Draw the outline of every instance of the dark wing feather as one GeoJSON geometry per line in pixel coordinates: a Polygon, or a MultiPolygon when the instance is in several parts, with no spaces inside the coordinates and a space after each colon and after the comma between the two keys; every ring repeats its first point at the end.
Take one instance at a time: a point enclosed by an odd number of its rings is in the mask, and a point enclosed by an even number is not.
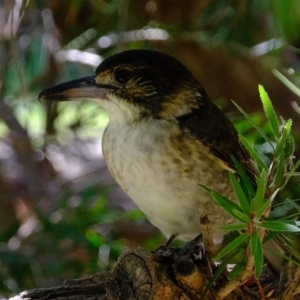
{"type": "Polygon", "coordinates": [[[198,139],[211,150],[214,155],[221,159],[232,169],[236,169],[231,157],[233,156],[238,160],[253,183],[255,187],[256,183],[255,177],[258,176],[258,170],[256,164],[248,152],[244,147],[239,139],[238,134],[232,123],[228,120],[224,114],[216,105],[206,98],[202,98],[200,108],[194,109],[191,113],[182,116],[178,118],[179,125],[182,130],[189,132],[198,139]]]}

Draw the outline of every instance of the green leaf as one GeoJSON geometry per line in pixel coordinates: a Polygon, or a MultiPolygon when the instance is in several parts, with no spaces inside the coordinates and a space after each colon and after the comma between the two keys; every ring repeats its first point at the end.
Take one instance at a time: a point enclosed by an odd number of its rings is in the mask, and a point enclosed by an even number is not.
{"type": "Polygon", "coordinates": [[[241,135],[239,135],[239,137],[245,147],[250,154],[254,159],[258,166],[260,170],[265,169],[267,169],[267,167],[266,165],[253,145],[251,145],[247,139],[241,135]]]}
{"type": "Polygon", "coordinates": [[[284,147],[285,149],[287,139],[290,134],[291,127],[292,123],[292,120],[289,120],[285,125],[283,129],[278,142],[277,145],[274,155],[274,157],[278,157],[280,153],[286,152],[284,150],[284,147]]]}
{"type": "Polygon", "coordinates": [[[300,165],[300,161],[299,159],[290,171],[292,173],[296,172],[296,171],[300,165]]]}
{"type": "Polygon", "coordinates": [[[258,180],[258,185],[257,189],[256,194],[252,202],[252,210],[256,212],[260,210],[261,207],[264,203],[265,195],[266,191],[266,187],[268,176],[266,169],[263,169],[260,175],[259,182],[258,180]]]}
{"type": "Polygon", "coordinates": [[[280,233],[281,232],[273,231],[272,232],[268,232],[268,235],[265,236],[263,240],[263,244],[269,241],[270,240],[271,240],[277,237],[280,233]]]}
{"type": "Polygon", "coordinates": [[[250,237],[250,240],[251,252],[254,257],[257,247],[257,243],[258,245],[259,239],[258,234],[256,230],[254,230],[250,237]]]}
{"type": "Polygon", "coordinates": [[[300,96],[300,89],[292,82],[289,79],[276,69],[274,69],[273,72],[276,77],[280,80],[292,91],[297,95],[300,96]]]}
{"type": "Polygon", "coordinates": [[[244,169],[241,165],[239,161],[233,156],[231,156],[232,161],[233,161],[236,168],[239,176],[240,176],[241,180],[241,186],[243,186],[248,192],[250,196],[251,197],[255,195],[255,191],[253,186],[249,178],[244,169]]]}
{"type": "Polygon", "coordinates": [[[261,206],[257,211],[256,217],[259,218],[263,215],[268,208],[272,205],[272,200],[268,199],[265,199],[263,202],[263,204],[261,206]]]}
{"type": "Polygon", "coordinates": [[[236,213],[236,211],[239,211],[242,215],[243,213],[241,209],[237,204],[232,201],[228,199],[224,196],[203,185],[198,183],[198,185],[205,189],[206,190],[211,193],[214,198],[219,204],[222,208],[223,208],[232,216],[242,222],[245,222],[245,218],[247,218],[247,216],[243,216],[241,219],[236,213]]]}
{"type": "Polygon", "coordinates": [[[265,112],[270,124],[272,130],[275,136],[276,137],[280,137],[279,125],[277,116],[275,112],[272,104],[270,99],[263,86],[259,85],[259,91],[262,102],[265,112]]]}
{"type": "Polygon", "coordinates": [[[251,199],[247,199],[239,183],[236,178],[236,176],[231,172],[229,172],[230,180],[236,195],[237,195],[238,200],[243,211],[246,215],[250,216],[251,211],[250,208],[250,204],[249,204],[251,199]]]}
{"type": "Polygon", "coordinates": [[[263,138],[266,141],[270,144],[273,149],[274,149],[273,144],[269,138],[267,136],[263,130],[256,124],[255,124],[250,115],[243,110],[238,104],[233,101],[232,101],[233,103],[236,107],[248,120],[258,132],[263,138]]]}
{"type": "Polygon", "coordinates": [[[238,230],[247,229],[247,223],[240,223],[236,224],[234,224],[228,225],[220,226],[216,227],[221,230],[233,231],[238,230]]]}
{"type": "Polygon", "coordinates": [[[272,178],[274,186],[277,186],[281,184],[286,177],[284,176],[285,166],[285,162],[284,153],[282,152],[277,159],[278,161],[277,165],[275,169],[276,172],[274,178],[272,178]]]}
{"type": "Polygon", "coordinates": [[[220,205],[223,208],[232,216],[236,219],[242,222],[247,222],[249,221],[249,217],[245,215],[237,204],[223,196],[213,191],[212,190],[211,194],[220,205]]]}
{"type": "Polygon", "coordinates": [[[300,172],[287,172],[289,173],[285,173],[284,176],[287,177],[300,176],[300,172]]]}
{"type": "Polygon", "coordinates": [[[290,171],[291,172],[286,172],[284,175],[285,178],[286,176],[286,181],[288,181],[291,177],[296,176],[300,176],[300,172],[296,172],[296,171],[299,167],[300,165],[300,160],[298,160],[295,165],[294,165],[290,171]]]}
{"type": "Polygon", "coordinates": [[[223,248],[215,258],[215,260],[219,260],[223,257],[230,252],[234,250],[241,244],[249,238],[249,234],[247,231],[239,236],[226,246],[223,248]]]}
{"type": "Polygon", "coordinates": [[[285,147],[286,149],[287,156],[293,154],[295,150],[295,141],[293,136],[290,132],[287,138],[285,147]]]}
{"type": "Polygon", "coordinates": [[[239,210],[235,209],[232,210],[232,212],[236,215],[234,216],[238,217],[237,219],[243,222],[248,223],[250,222],[250,215],[247,215],[239,210]]]}
{"type": "Polygon", "coordinates": [[[258,224],[258,226],[267,229],[274,231],[285,232],[300,232],[300,228],[297,226],[285,221],[280,220],[278,221],[264,221],[258,224]]]}
{"type": "Polygon", "coordinates": [[[260,239],[256,230],[255,230],[251,236],[250,237],[250,241],[251,251],[254,258],[255,270],[255,277],[258,279],[262,271],[263,265],[263,257],[262,244],[260,239]]]}
{"type": "Polygon", "coordinates": [[[234,279],[235,278],[241,274],[244,270],[246,266],[247,265],[243,262],[238,262],[230,273],[228,274],[227,279],[230,280],[234,279]]]}

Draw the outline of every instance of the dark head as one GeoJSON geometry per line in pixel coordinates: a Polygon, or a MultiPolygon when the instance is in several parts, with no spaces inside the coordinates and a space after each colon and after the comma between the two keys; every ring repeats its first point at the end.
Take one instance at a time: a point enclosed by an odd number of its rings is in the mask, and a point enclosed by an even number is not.
{"type": "Polygon", "coordinates": [[[74,80],[51,87],[43,91],[39,96],[39,100],[50,100],[63,101],[87,98],[93,99],[99,102],[108,113],[112,122],[133,122],[145,118],[159,118],[172,119],[186,114],[191,112],[193,108],[198,108],[206,96],[205,90],[201,86],[186,67],[175,59],[165,54],[159,52],[146,50],[131,50],[113,55],[102,62],[98,67],[95,74],[74,80]]]}

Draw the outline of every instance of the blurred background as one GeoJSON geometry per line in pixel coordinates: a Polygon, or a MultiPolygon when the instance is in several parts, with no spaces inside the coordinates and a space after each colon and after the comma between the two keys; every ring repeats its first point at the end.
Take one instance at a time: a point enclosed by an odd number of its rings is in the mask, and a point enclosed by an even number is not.
{"type": "MultiPolygon", "coordinates": [[[[37,96],[43,89],[60,82],[93,73],[98,64],[109,55],[128,49],[144,48],[161,51],[176,57],[186,65],[206,88],[211,97],[226,113],[241,133],[257,144],[264,153],[270,151],[235,108],[230,100],[235,101],[249,113],[257,123],[264,127],[265,120],[258,94],[258,84],[262,84],[269,94],[279,115],[293,119],[293,130],[297,145],[300,139],[299,92],[300,49],[300,3],[296,0],[254,0],[250,1],[230,0],[78,0],[74,1],[46,0],[0,0],[0,295],[11,295],[30,288],[60,285],[64,279],[78,278],[109,269],[120,254],[139,245],[152,250],[165,241],[158,231],[149,224],[135,206],[116,185],[108,173],[101,151],[101,135],[109,119],[101,107],[90,101],[83,101],[68,103],[38,103],[37,96]]],[[[282,194],[282,198],[296,198],[300,191],[298,180],[294,179],[282,194]]],[[[287,202],[281,206],[281,211],[288,212],[291,208],[287,202]]],[[[300,148],[296,148],[296,156],[300,155],[300,148]]]]}

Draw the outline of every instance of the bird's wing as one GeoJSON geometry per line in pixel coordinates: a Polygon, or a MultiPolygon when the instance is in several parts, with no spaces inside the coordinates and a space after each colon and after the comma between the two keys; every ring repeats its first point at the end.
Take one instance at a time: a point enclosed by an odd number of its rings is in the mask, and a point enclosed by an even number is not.
{"type": "Polygon", "coordinates": [[[177,119],[180,127],[183,131],[187,131],[210,149],[213,154],[227,164],[230,169],[237,170],[231,157],[233,156],[238,160],[253,183],[256,187],[256,181],[255,177],[258,176],[258,170],[256,164],[248,152],[242,144],[238,136],[238,134],[232,123],[227,119],[223,113],[215,104],[208,100],[209,101],[202,102],[201,105],[190,113],[182,116],[177,119]]]}

